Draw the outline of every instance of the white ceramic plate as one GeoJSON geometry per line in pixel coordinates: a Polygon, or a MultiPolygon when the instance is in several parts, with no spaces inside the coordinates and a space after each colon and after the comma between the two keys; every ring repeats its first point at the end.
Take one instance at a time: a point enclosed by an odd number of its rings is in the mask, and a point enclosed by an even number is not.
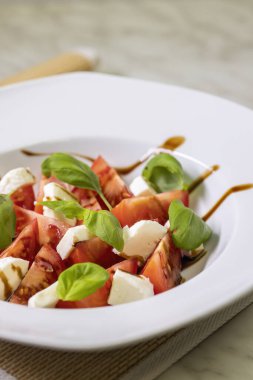
{"type": "MultiPolygon", "coordinates": [[[[252,165],[253,159],[253,112],[245,108],[216,97],[176,87],[130,79],[94,74],[70,74],[0,89],[0,110],[1,130],[0,149],[1,153],[0,174],[18,165],[28,165],[38,173],[40,159],[23,157],[18,148],[38,143],[33,150],[72,150],[94,155],[101,153],[113,164],[126,164],[138,158],[150,147],[159,144],[167,137],[180,134],[186,136],[186,143],[178,150],[192,156],[209,165],[220,164],[221,170],[209,178],[193,197],[193,202],[200,213],[206,211],[223,192],[231,185],[253,181],[252,165]],[[201,195],[201,202],[195,201],[201,195]]],[[[202,264],[201,273],[177,288],[147,300],[114,307],[75,310],[31,309],[21,306],[0,302],[0,337],[17,342],[64,349],[87,350],[101,349],[124,345],[177,329],[218,310],[253,290],[253,257],[251,244],[253,206],[252,191],[232,195],[210,220],[214,235],[208,246],[210,254],[202,264]]],[[[203,170],[201,166],[184,159],[183,163],[192,178],[203,170]]]]}

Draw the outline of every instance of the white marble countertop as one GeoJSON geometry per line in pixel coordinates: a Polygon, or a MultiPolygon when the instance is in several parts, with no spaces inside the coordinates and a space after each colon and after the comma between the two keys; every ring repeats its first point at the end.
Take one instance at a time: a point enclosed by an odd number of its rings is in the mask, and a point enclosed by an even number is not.
{"type": "MultiPolygon", "coordinates": [[[[99,71],[160,81],[198,89],[222,96],[253,108],[253,2],[249,0],[177,0],[136,0],[121,1],[113,0],[74,0],[70,1],[46,0],[39,2],[32,0],[0,0],[0,77],[3,77],[46,59],[79,46],[91,46],[97,48],[101,57],[99,71]]],[[[248,380],[253,378],[253,305],[234,319],[160,376],[159,380],[173,379],[177,377],[182,380],[191,379],[197,380],[240,379],[248,380]]]]}

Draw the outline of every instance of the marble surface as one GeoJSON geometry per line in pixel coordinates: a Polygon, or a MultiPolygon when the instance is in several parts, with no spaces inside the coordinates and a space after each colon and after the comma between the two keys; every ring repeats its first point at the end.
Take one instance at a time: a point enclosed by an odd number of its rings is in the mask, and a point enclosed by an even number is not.
{"type": "MultiPolygon", "coordinates": [[[[69,1],[45,0],[40,2],[35,0],[0,0],[0,77],[4,77],[61,52],[67,51],[79,46],[91,46],[98,49],[101,59],[98,71],[159,81],[198,89],[222,96],[253,108],[253,1],[249,0],[130,0],[126,1],[108,0],[75,0],[69,1]]],[[[249,380],[253,378],[253,305],[234,319],[159,377],[159,380],[173,379],[178,377],[182,380],[191,379],[198,380],[239,379],[249,380]]]]}

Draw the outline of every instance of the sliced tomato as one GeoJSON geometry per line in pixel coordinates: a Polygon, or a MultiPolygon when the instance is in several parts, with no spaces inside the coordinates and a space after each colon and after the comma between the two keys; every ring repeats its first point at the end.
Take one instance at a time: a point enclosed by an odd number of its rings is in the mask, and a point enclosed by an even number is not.
{"type": "Polygon", "coordinates": [[[14,209],[16,216],[16,236],[29,224],[35,219],[36,219],[37,213],[36,215],[33,211],[27,210],[18,206],[14,205],[14,209]]]}
{"type": "Polygon", "coordinates": [[[36,219],[38,223],[38,240],[40,245],[50,243],[53,247],[57,247],[56,246],[69,227],[68,225],[63,222],[56,219],[46,217],[35,212],[34,211],[26,210],[17,206],[13,206],[16,214],[16,229],[18,234],[27,224],[36,219]]]}
{"type": "Polygon", "coordinates": [[[122,179],[119,175],[114,168],[110,167],[108,163],[100,156],[93,162],[92,168],[94,172],[99,178],[101,186],[103,193],[110,204],[114,207],[123,199],[132,197],[132,194],[122,179]]]}
{"type": "Polygon", "coordinates": [[[42,176],[39,186],[39,189],[38,194],[36,200],[35,209],[34,207],[35,212],[40,213],[38,214],[43,214],[43,206],[39,204],[38,203],[43,201],[44,195],[44,186],[49,183],[54,182],[60,185],[65,188],[69,187],[61,181],[56,178],[57,177],[52,176],[48,178],[44,176],[42,176]]]}
{"type": "Polygon", "coordinates": [[[30,297],[37,293],[37,292],[46,288],[50,285],[57,281],[59,275],[65,268],[64,264],[57,252],[53,248],[48,245],[44,245],[40,250],[36,256],[34,261],[31,267],[21,282],[18,288],[11,297],[10,302],[13,303],[26,305],[30,297]]]}
{"type": "Polygon", "coordinates": [[[168,219],[168,209],[170,204],[174,199],[178,199],[182,201],[187,207],[189,203],[189,196],[187,191],[176,190],[174,191],[158,194],[153,196],[135,197],[123,200],[115,207],[113,208],[112,213],[117,217],[120,222],[122,226],[131,226],[135,223],[141,220],[153,220],[157,221],[163,225],[168,219]]]}
{"type": "Polygon", "coordinates": [[[95,237],[89,240],[77,243],[74,249],[70,255],[68,259],[68,265],[72,265],[76,263],[92,262],[102,266],[105,268],[108,268],[116,263],[120,262],[123,259],[118,255],[113,253],[112,247],[107,244],[97,237],[95,237]]]}
{"type": "Polygon", "coordinates": [[[174,245],[169,231],[160,242],[155,250],[151,256],[150,256],[141,272],[141,274],[150,279],[154,286],[154,293],[157,294],[161,293],[174,287],[179,284],[181,277],[180,278],[181,262],[181,252],[174,245]]]}
{"type": "Polygon", "coordinates": [[[82,207],[94,210],[96,211],[101,210],[101,207],[99,202],[94,192],[90,190],[74,187],[72,191],[72,192],[75,196],[79,202],[82,206],[82,207]]]}
{"type": "Polygon", "coordinates": [[[12,195],[11,193],[11,198],[14,204],[21,207],[29,210],[33,210],[34,208],[35,197],[33,187],[32,185],[25,185],[18,188],[12,195]]]}
{"type": "Polygon", "coordinates": [[[110,276],[108,280],[105,285],[94,293],[87,297],[79,301],[59,301],[56,306],[58,308],[88,308],[99,307],[108,305],[107,301],[110,291],[112,283],[113,276],[116,270],[119,269],[123,270],[132,274],[137,274],[137,260],[133,259],[128,259],[130,260],[125,260],[117,264],[116,264],[109,268],[107,270],[110,276]]]}
{"type": "Polygon", "coordinates": [[[0,258],[11,257],[20,258],[28,261],[32,263],[39,249],[38,236],[38,224],[36,219],[29,224],[25,227],[19,235],[13,242],[10,246],[1,253],[0,258]]]}
{"type": "Polygon", "coordinates": [[[40,245],[46,244],[50,244],[53,248],[57,248],[56,247],[68,228],[68,226],[62,222],[58,221],[55,221],[55,219],[48,218],[41,215],[38,219],[39,241],[40,245]]]}

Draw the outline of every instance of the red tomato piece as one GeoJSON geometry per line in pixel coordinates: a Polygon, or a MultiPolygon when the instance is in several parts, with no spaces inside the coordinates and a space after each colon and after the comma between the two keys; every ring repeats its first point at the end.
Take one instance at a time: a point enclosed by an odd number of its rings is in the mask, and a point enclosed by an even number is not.
{"type": "Polygon", "coordinates": [[[19,286],[12,296],[10,300],[11,303],[26,305],[30,297],[57,281],[59,275],[65,268],[64,264],[57,252],[53,248],[48,245],[44,245],[40,250],[36,256],[34,262],[21,282],[19,286]]]}
{"type": "Polygon", "coordinates": [[[97,198],[93,191],[85,189],[74,187],[72,191],[72,192],[82,206],[82,207],[97,211],[102,209],[101,208],[100,203],[99,203],[97,198]]]}
{"type": "Polygon", "coordinates": [[[12,244],[1,253],[0,258],[11,257],[20,258],[28,261],[32,263],[39,249],[38,238],[38,224],[36,218],[22,230],[18,237],[14,240],[12,244]]]}
{"type": "Polygon", "coordinates": [[[119,269],[123,270],[132,274],[137,274],[137,260],[133,259],[128,259],[130,260],[125,260],[119,263],[114,265],[110,268],[106,269],[108,270],[110,276],[108,280],[103,287],[99,289],[94,293],[87,297],[79,301],[59,301],[56,306],[58,308],[88,308],[106,306],[108,305],[107,300],[108,299],[112,283],[113,276],[116,270],[119,269]]]}
{"type": "Polygon", "coordinates": [[[157,247],[153,253],[148,259],[144,267],[141,272],[141,274],[150,279],[154,286],[154,293],[157,294],[161,293],[174,287],[179,284],[181,278],[180,274],[181,266],[181,251],[174,246],[170,232],[168,232],[160,242],[157,247]]]}
{"type": "Polygon", "coordinates": [[[34,206],[35,198],[33,187],[32,185],[25,185],[18,188],[13,194],[12,193],[10,198],[11,198],[14,204],[23,208],[30,210],[34,210],[34,206]]]}
{"type": "Polygon", "coordinates": [[[13,206],[16,214],[16,229],[18,234],[27,224],[36,219],[38,223],[38,240],[40,245],[50,243],[53,247],[57,247],[56,246],[69,227],[68,225],[63,222],[56,219],[46,217],[35,212],[34,211],[26,210],[17,206],[13,206]]]}
{"type": "Polygon", "coordinates": [[[14,209],[16,216],[16,236],[29,224],[35,219],[36,219],[37,213],[36,215],[33,211],[27,210],[26,210],[18,206],[14,205],[14,209]]]}
{"type": "Polygon", "coordinates": [[[132,194],[122,179],[119,175],[114,168],[110,167],[108,163],[100,156],[93,162],[93,164],[91,168],[94,172],[99,178],[102,190],[104,195],[113,208],[120,202],[124,199],[132,197],[132,194]]]}
{"type": "Polygon", "coordinates": [[[170,204],[174,199],[178,199],[182,201],[187,207],[189,203],[189,195],[187,191],[176,190],[169,192],[163,193],[152,196],[134,197],[127,199],[122,200],[117,206],[113,208],[112,212],[118,219],[122,226],[131,226],[135,223],[141,220],[153,220],[157,221],[161,224],[164,224],[168,219],[168,209],[170,204]]]}
{"type": "Polygon", "coordinates": [[[71,265],[78,263],[91,262],[96,263],[104,267],[104,268],[108,268],[116,263],[120,262],[123,259],[118,255],[113,253],[112,247],[107,244],[97,237],[95,237],[86,241],[80,242],[76,244],[74,249],[71,253],[68,259],[68,264],[71,265]]]}

